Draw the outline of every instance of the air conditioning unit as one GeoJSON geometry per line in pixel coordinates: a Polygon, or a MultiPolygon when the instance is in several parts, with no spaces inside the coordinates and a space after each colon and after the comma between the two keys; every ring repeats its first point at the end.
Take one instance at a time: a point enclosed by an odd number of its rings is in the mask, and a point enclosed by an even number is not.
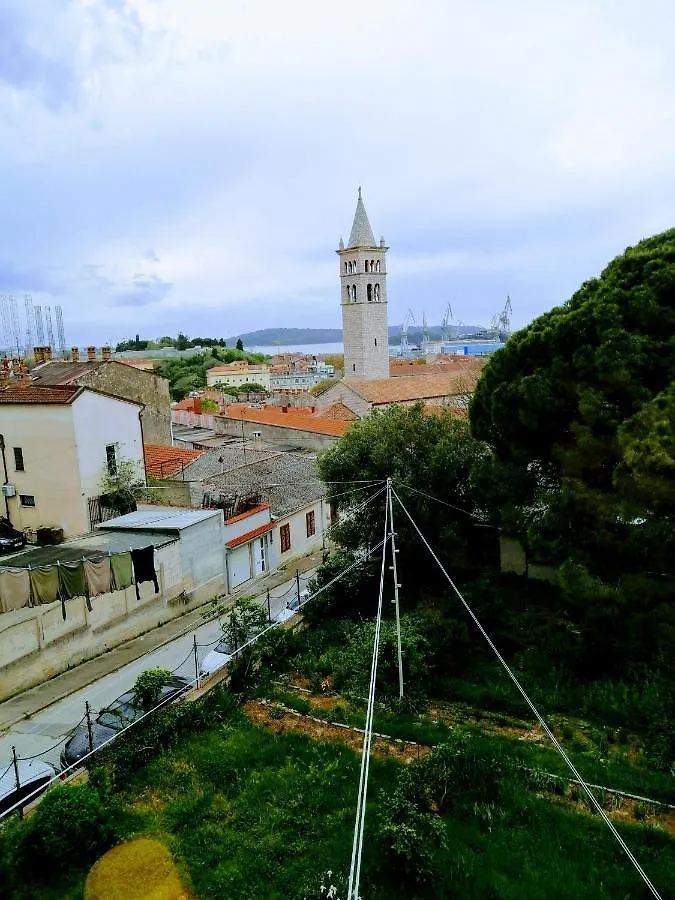
{"type": "Polygon", "coordinates": [[[16,487],[12,484],[2,484],[2,495],[5,497],[14,497],[16,494],[16,487]]]}

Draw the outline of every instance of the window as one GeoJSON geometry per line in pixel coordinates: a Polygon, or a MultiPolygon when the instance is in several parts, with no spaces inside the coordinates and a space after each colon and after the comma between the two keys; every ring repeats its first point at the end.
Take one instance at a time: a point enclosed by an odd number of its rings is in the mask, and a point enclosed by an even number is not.
{"type": "Polygon", "coordinates": [[[285,524],[280,527],[280,533],[281,553],[287,552],[291,548],[290,528],[290,524],[285,524]]]}
{"type": "Polygon", "coordinates": [[[380,285],[375,283],[374,288],[374,300],[377,302],[381,301],[380,300],[380,285]]]}
{"type": "Polygon", "coordinates": [[[113,476],[117,474],[117,464],[116,447],[114,444],[106,445],[106,452],[107,468],[109,476],[113,476]]]}
{"type": "Polygon", "coordinates": [[[357,290],[356,285],[352,285],[351,291],[352,293],[352,300],[356,301],[357,297],[357,290]]]}
{"type": "Polygon", "coordinates": [[[377,338],[374,338],[374,345],[377,346],[377,338]]]}
{"type": "Polygon", "coordinates": [[[315,513],[312,509],[312,511],[306,513],[306,532],[308,538],[316,533],[315,518],[315,513]]]}
{"type": "Polygon", "coordinates": [[[20,495],[20,502],[22,507],[36,507],[35,499],[34,495],[20,495]]]}
{"type": "Polygon", "coordinates": [[[357,365],[353,364],[353,370],[355,373],[356,369],[356,366],[357,365]]]}
{"type": "Polygon", "coordinates": [[[367,287],[367,300],[370,302],[373,298],[372,293],[373,295],[373,288],[372,284],[368,284],[367,287]]]}
{"type": "Polygon", "coordinates": [[[15,447],[14,449],[15,471],[25,471],[23,455],[22,448],[15,447]]]}
{"type": "Polygon", "coordinates": [[[346,263],[345,261],[344,266],[345,273],[347,273],[348,266],[347,265],[347,261],[346,263]]]}
{"type": "Polygon", "coordinates": [[[375,270],[378,274],[380,271],[380,262],[378,259],[375,264],[375,270]]]}

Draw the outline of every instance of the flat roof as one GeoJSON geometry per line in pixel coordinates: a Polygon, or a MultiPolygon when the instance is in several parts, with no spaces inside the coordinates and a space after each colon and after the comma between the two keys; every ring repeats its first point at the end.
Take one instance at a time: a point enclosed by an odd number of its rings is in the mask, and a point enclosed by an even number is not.
{"type": "Polygon", "coordinates": [[[73,562],[111,552],[119,552],[149,546],[161,547],[174,542],[177,538],[172,535],[154,535],[147,533],[101,531],[57,545],[27,547],[19,553],[2,557],[1,562],[2,567],[22,568],[51,565],[60,562],[73,562]]]}
{"type": "Polygon", "coordinates": [[[105,522],[98,527],[102,530],[133,531],[143,530],[148,531],[161,531],[176,532],[203,521],[216,517],[222,516],[222,512],[218,510],[200,509],[191,509],[171,507],[151,507],[141,509],[105,522]]]}

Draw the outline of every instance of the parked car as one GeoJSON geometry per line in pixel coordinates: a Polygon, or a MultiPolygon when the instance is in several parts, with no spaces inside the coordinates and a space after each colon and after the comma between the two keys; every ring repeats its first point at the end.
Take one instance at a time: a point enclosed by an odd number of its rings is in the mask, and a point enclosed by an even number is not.
{"type": "Polygon", "coordinates": [[[25,535],[21,532],[13,528],[8,519],[0,517],[0,555],[3,555],[16,552],[24,548],[27,542],[25,535]]]}
{"type": "Polygon", "coordinates": [[[310,591],[306,588],[300,591],[299,600],[297,595],[295,594],[291,597],[287,604],[287,608],[294,610],[298,609],[309,599],[310,595],[310,591]]]}
{"type": "Polygon", "coordinates": [[[28,802],[32,802],[46,787],[49,782],[56,777],[56,771],[52,766],[40,759],[18,760],[16,770],[13,763],[4,764],[1,771],[0,780],[0,814],[5,813],[16,804],[29,798],[28,802]],[[18,773],[18,786],[17,783],[17,769],[18,773]]]}
{"type": "Polygon", "coordinates": [[[231,658],[234,649],[229,645],[227,641],[223,640],[211,651],[207,655],[202,662],[200,666],[200,677],[210,676],[224,666],[231,658]]]}
{"type": "MultiPolygon", "coordinates": [[[[86,721],[80,724],[72,736],[66,743],[60,755],[61,764],[64,768],[77,762],[89,753],[91,749],[96,749],[121,730],[142,716],[144,711],[136,699],[135,691],[131,690],[120,696],[108,706],[102,709],[91,725],[91,747],[89,737],[89,730],[86,721]]],[[[179,676],[172,676],[168,682],[160,691],[159,702],[168,702],[186,691],[190,684],[187,679],[179,676]]]]}

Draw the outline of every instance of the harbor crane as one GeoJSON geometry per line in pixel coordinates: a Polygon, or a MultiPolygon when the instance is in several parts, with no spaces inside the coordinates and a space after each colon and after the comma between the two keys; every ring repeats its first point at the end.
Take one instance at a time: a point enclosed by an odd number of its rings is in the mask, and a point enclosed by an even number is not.
{"type": "Polygon", "coordinates": [[[449,324],[453,319],[453,315],[451,305],[449,302],[442,320],[441,327],[441,339],[445,344],[449,339],[449,324]]]}
{"type": "Polygon", "coordinates": [[[501,312],[496,314],[492,319],[490,325],[490,332],[493,337],[502,341],[506,341],[511,332],[511,323],[512,307],[510,298],[507,294],[506,302],[501,312]]]}
{"type": "Polygon", "coordinates": [[[409,309],[401,326],[400,333],[400,357],[408,356],[410,350],[408,340],[408,328],[411,323],[416,324],[412,310],[409,309]]]}

